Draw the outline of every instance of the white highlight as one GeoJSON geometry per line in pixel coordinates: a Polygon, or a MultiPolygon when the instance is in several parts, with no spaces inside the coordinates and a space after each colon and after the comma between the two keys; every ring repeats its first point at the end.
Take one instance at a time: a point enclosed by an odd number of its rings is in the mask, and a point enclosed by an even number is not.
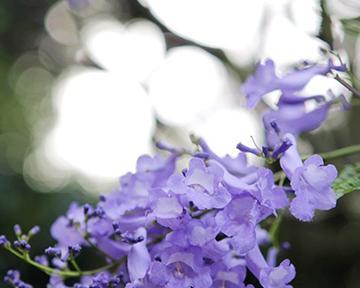
{"type": "Polygon", "coordinates": [[[224,155],[229,154],[233,156],[237,155],[238,151],[235,146],[240,142],[251,147],[255,147],[251,137],[253,137],[257,145],[261,146],[263,143],[262,127],[259,119],[256,114],[246,109],[240,108],[225,108],[217,111],[204,121],[188,129],[197,135],[202,136],[213,150],[220,155],[224,155]]]}
{"type": "Polygon", "coordinates": [[[162,33],[158,27],[150,21],[142,20],[137,20],[124,25],[114,19],[98,19],[92,21],[86,25],[82,32],[82,37],[85,47],[91,58],[98,64],[109,71],[116,72],[119,77],[130,77],[138,81],[145,81],[149,75],[159,64],[164,57],[165,53],[165,42],[162,33]]]}
{"type": "Polygon", "coordinates": [[[202,49],[192,46],[185,46],[174,48],[169,51],[164,61],[158,70],[154,72],[148,83],[150,97],[157,114],[161,121],[171,125],[183,125],[191,123],[208,114],[221,103],[226,102],[226,97],[230,92],[227,72],[222,62],[202,49]]]}
{"type": "Polygon", "coordinates": [[[83,69],[66,74],[55,91],[55,102],[59,115],[57,124],[47,140],[47,147],[52,150],[55,162],[66,163],[77,171],[92,177],[111,180],[135,167],[136,160],[139,155],[149,152],[150,148],[149,142],[154,126],[152,111],[146,94],[140,85],[127,79],[114,78],[110,73],[87,69],[83,69]]]}
{"type": "Polygon", "coordinates": [[[309,61],[318,61],[323,58],[320,49],[322,47],[327,49],[327,44],[318,38],[309,35],[297,27],[287,18],[283,14],[278,14],[272,18],[268,25],[264,40],[264,45],[261,54],[261,58],[272,58],[279,68],[286,67],[305,59],[309,61]]]}
{"type": "Polygon", "coordinates": [[[231,49],[240,48],[252,43],[259,29],[264,10],[264,0],[241,1],[237,0],[172,0],[147,0],[143,1],[157,19],[175,33],[185,38],[206,46],[223,49],[231,49]]]}

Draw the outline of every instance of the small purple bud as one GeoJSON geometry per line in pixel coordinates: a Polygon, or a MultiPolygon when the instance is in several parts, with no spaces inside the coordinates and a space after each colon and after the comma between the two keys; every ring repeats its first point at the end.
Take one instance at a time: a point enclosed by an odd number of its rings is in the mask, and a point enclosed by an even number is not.
{"type": "Polygon", "coordinates": [[[47,247],[49,248],[45,249],[45,254],[49,256],[52,256],[60,258],[61,256],[61,249],[54,247],[47,247]]]}
{"type": "Polygon", "coordinates": [[[40,227],[39,226],[35,226],[31,228],[29,232],[29,235],[32,235],[30,236],[38,234],[40,231],[40,227]]]}
{"type": "Polygon", "coordinates": [[[30,251],[31,247],[26,240],[21,240],[20,242],[21,248],[22,248],[27,251],[30,251]]]}
{"type": "Polygon", "coordinates": [[[22,248],[21,247],[20,242],[17,240],[16,239],[13,243],[13,246],[18,249],[22,248]]]}
{"type": "Polygon", "coordinates": [[[21,236],[22,232],[20,225],[16,224],[15,226],[14,224],[14,232],[16,236],[21,236]]]}
{"type": "Polygon", "coordinates": [[[9,270],[6,275],[4,279],[6,283],[13,284],[10,282],[14,282],[19,280],[20,279],[20,275],[19,271],[15,270],[9,270]]]}
{"type": "Polygon", "coordinates": [[[90,204],[85,204],[83,207],[84,214],[87,215],[91,209],[92,208],[90,204]]]}
{"type": "Polygon", "coordinates": [[[118,230],[119,228],[119,224],[118,223],[114,221],[112,224],[114,230],[118,230]]]}
{"type": "Polygon", "coordinates": [[[286,250],[290,249],[291,246],[289,242],[283,242],[281,245],[282,248],[286,250]]]}
{"type": "Polygon", "coordinates": [[[102,218],[105,214],[105,212],[102,207],[96,207],[96,208],[92,214],[93,217],[97,217],[102,218]]]}
{"type": "Polygon", "coordinates": [[[262,151],[263,153],[265,158],[269,158],[270,154],[269,153],[269,147],[264,146],[262,147],[262,151]]]}
{"type": "Polygon", "coordinates": [[[9,242],[6,237],[5,235],[0,235],[0,247],[3,247],[9,243],[9,242]]]}
{"type": "Polygon", "coordinates": [[[51,262],[52,265],[57,268],[60,269],[60,270],[65,268],[67,264],[61,259],[59,258],[61,257],[56,257],[52,259],[51,262]]]}
{"type": "Polygon", "coordinates": [[[99,198],[100,202],[106,202],[106,197],[104,195],[100,195],[99,198]]]}
{"type": "Polygon", "coordinates": [[[204,152],[196,152],[192,155],[195,157],[203,159],[209,159],[210,157],[210,155],[208,153],[204,152]]]}
{"type": "Polygon", "coordinates": [[[34,259],[36,262],[44,266],[48,266],[49,264],[47,257],[44,255],[40,255],[42,256],[35,256],[34,259]]]}
{"type": "Polygon", "coordinates": [[[74,258],[75,258],[80,254],[81,250],[81,246],[77,244],[75,245],[69,246],[68,249],[70,255],[74,258]]]}
{"type": "Polygon", "coordinates": [[[19,240],[21,241],[15,240],[13,243],[14,247],[18,249],[23,250],[30,251],[31,247],[27,242],[26,240],[19,240]]]}
{"type": "Polygon", "coordinates": [[[236,148],[242,152],[249,153],[251,153],[258,156],[260,153],[257,149],[249,147],[241,143],[238,143],[236,147],[236,148]]]}
{"type": "Polygon", "coordinates": [[[122,240],[126,243],[131,244],[135,244],[143,241],[145,237],[141,236],[134,238],[134,236],[127,232],[126,232],[122,234],[121,233],[122,240]]]}
{"type": "Polygon", "coordinates": [[[274,159],[278,159],[279,156],[286,151],[292,146],[292,144],[290,140],[286,139],[287,140],[284,140],[278,148],[273,151],[272,156],[274,159]]]}

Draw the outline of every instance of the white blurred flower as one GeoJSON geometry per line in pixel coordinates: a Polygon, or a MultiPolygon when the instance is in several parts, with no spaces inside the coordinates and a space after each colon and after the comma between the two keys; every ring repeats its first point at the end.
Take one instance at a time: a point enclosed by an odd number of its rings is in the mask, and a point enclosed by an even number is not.
{"type": "Polygon", "coordinates": [[[222,49],[232,62],[240,66],[251,64],[254,60],[258,60],[267,57],[276,59],[280,64],[285,66],[293,64],[305,59],[312,60],[318,60],[321,56],[319,49],[327,44],[314,36],[319,32],[321,21],[320,0],[285,0],[279,1],[259,0],[249,1],[227,0],[223,1],[217,0],[204,0],[200,1],[182,0],[144,0],[140,2],[147,7],[155,17],[169,29],[180,36],[205,46],[222,49]]]}
{"type": "Polygon", "coordinates": [[[52,160],[60,165],[68,167],[79,173],[85,174],[90,181],[112,181],[121,175],[134,168],[138,155],[150,152],[150,140],[155,125],[153,113],[149,99],[143,88],[137,83],[129,79],[117,78],[110,73],[93,69],[73,69],[63,74],[54,92],[54,103],[58,113],[56,124],[46,140],[46,149],[52,152],[47,154],[52,156],[52,160]]]}
{"type": "Polygon", "coordinates": [[[126,77],[130,77],[137,81],[145,81],[153,70],[157,67],[165,55],[165,41],[161,31],[156,25],[149,21],[145,20],[137,20],[124,24],[114,19],[98,19],[90,21],[84,28],[82,32],[82,37],[85,48],[92,60],[105,69],[116,74],[119,78],[126,77]]]}
{"type": "Polygon", "coordinates": [[[165,123],[180,126],[195,122],[213,111],[214,109],[227,102],[225,98],[231,94],[229,87],[229,76],[222,62],[204,50],[193,46],[184,46],[170,49],[158,70],[154,72],[148,83],[150,97],[154,108],[159,118],[165,123]]]}

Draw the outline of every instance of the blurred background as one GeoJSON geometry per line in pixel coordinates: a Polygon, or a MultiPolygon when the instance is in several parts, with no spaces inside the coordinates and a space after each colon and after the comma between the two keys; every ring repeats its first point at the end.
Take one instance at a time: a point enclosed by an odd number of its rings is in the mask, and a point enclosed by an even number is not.
{"type": "MultiPolygon", "coordinates": [[[[43,231],[35,242],[34,252],[40,254],[51,242],[48,229],[59,214],[64,213],[72,201],[95,202],[99,194],[108,192],[117,185],[118,177],[135,167],[136,159],[140,154],[156,152],[154,141],[162,140],[177,146],[190,146],[189,133],[203,136],[219,155],[236,153],[235,145],[239,142],[252,145],[251,136],[259,146],[264,141],[260,115],[266,106],[260,106],[254,112],[244,109],[244,96],[240,91],[241,84],[254,69],[256,62],[268,58],[275,59],[279,74],[305,60],[312,62],[327,59],[330,50],[336,51],[353,72],[348,78],[359,90],[360,66],[360,2],[356,0],[242,0],[138,0],[47,0],[0,0],[0,233],[10,233],[15,222],[28,229],[34,224],[40,224],[43,231]]],[[[297,268],[297,278],[293,283],[294,287],[337,287],[360,288],[360,193],[353,193],[340,199],[337,209],[318,215],[314,223],[304,224],[287,217],[280,231],[280,239],[291,243],[291,248],[281,253],[280,257],[290,257],[297,268]]],[[[351,111],[334,110],[323,127],[303,137],[300,147],[304,153],[328,151],[348,145],[360,143],[360,107],[355,105],[351,111]]],[[[45,276],[0,250],[0,278],[8,268],[17,267],[23,272],[23,278],[38,287],[45,287],[45,276]]],[[[303,91],[307,94],[327,94],[330,88],[335,94],[343,94],[350,99],[350,93],[332,79],[316,76],[303,91]]],[[[352,156],[335,163],[339,170],[346,164],[360,161],[360,157],[352,156]]],[[[278,95],[270,95],[266,102],[270,107],[278,95]]]]}

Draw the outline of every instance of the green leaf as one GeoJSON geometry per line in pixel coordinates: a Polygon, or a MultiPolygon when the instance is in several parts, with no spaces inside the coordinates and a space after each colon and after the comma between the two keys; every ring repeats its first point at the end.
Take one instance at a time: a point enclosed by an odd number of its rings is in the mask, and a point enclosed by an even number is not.
{"type": "Polygon", "coordinates": [[[332,186],[337,196],[337,198],[339,198],[347,194],[355,191],[360,190],[360,163],[357,163],[353,165],[348,165],[343,169],[338,177],[334,182],[332,186]]]}

